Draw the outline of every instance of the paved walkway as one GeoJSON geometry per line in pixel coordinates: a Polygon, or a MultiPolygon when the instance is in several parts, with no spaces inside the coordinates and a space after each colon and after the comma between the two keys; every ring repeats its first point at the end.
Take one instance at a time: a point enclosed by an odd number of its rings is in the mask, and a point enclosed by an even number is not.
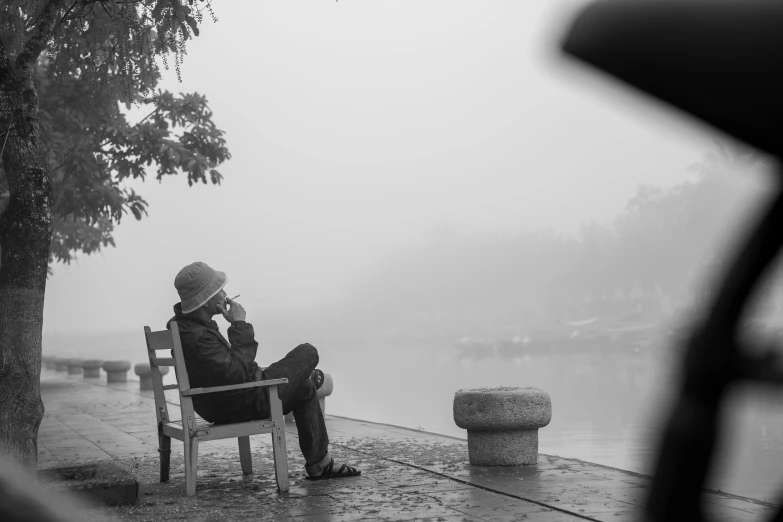
{"type": "MultiPolygon", "coordinates": [[[[514,468],[469,467],[465,440],[408,429],[327,415],[326,419],[334,454],[364,470],[360,478],[315,482],[304,480],[304,462],[299,451],[295,425],[287,424],[291,490],[280,505],[275,520],[446,520],[625,521],[638,520],[651,478],[573,459],[540,455],[538,465],[514,468]]],[[[39,469],[114,459],[157,458],[157,439],[152,392],[140,392],[138,381],[108,385],[104,377],[91,380],[43,369],[41,388],[46,412],[39,431],[39,469]]],[[[722,520],[742,522],[768,518],[774,510],[772,504],[709,491],[704,498],[706,515],[722,520]]],[[[235,439],[200,443],[199,454],[207,462],[234,462],[238,479],[242,478],[235,439]]],[[[266,463],[271,446],[266,435],[250,438],[256,474],[263,475],[259,462],[266,463]]],[[[198,494],[205,498],[210,491],[205,485],[212,474],[199,470],[198,494]]],[[[184,493],[184,475],[173,466],[171,482],[184,493]]],[[[167,392],[172,417],[179,412],[176,390],[167,392]]],[[[182,455],[183,445],[172,440],[172,463],[182,455]]],[[[262,488],[274,491],[273,472],[262,488]]]]}

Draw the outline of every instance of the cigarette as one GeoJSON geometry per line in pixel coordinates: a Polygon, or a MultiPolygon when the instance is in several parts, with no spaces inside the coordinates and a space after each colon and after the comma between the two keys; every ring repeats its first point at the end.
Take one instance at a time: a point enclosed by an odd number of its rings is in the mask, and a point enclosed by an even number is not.
{"type": "Polygon", "coordinates": [[[240,295],[239,293],[238,295],[229,299],[230,300],[232,301],[237,298],[241,296],[240,295]]]}

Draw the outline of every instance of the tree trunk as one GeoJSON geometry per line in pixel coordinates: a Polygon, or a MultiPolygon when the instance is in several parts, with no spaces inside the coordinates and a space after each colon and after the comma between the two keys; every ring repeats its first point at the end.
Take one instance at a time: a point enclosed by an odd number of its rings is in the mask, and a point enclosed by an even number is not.
{"type": "Polygon", "coordinates": [[[1,159],[10,189],[10,200],[7,208],[0,216],[0,453],[4,453],[19,465],[34,470],[37,465],[37,436],[44,409],[40,394],[41,348],[44,296],[52,228],[52,191],[39,148],[38,101],[29,70],[15,71],[0,77],[0,132],[8,131],[1,159]]]}

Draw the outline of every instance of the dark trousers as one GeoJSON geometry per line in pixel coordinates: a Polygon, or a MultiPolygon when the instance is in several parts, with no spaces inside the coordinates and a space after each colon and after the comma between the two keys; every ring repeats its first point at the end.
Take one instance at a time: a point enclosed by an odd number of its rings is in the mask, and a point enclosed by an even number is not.
{"type": "MultiPolygon", "coordinates": [[[[261,377],[265,380],[280,378],[287,378],[289,383],[278,386],[278,395],[282,403],[283,414],[293,413],[298,433],[300,448],[306,461],[306,471],[311,474],[320,472],[330,461],[328,450],[328,437],[324,417],[316,393],[315,384],[310,378],[319,361],[318,351],[312,345],[305,343],[296,347],[283,358],[263,370],[261,377]]],[[[259,405],[261,415],[265,417],[269,415],[268,389],[266,387],[259,405]]]]}

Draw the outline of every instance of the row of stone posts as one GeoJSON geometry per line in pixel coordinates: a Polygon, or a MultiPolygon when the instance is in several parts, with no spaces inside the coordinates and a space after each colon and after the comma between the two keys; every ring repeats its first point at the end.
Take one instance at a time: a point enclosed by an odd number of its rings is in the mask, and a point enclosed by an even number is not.
{"type": "MultiPolygon", "coordinates": [[[[54,370],[58,372],[65,372],[69,375],[81,375],[85,378],[99,378],[101,369],[106,373],[107,382],[112,383],[127,382],[127,374],[132,364],[128,361],[104,361],[95,359],[61,358],[49,356],[43,356],[42,361],[42,366],[47,369],[54,370]]],[[[139,363],[134,366],[134,373],[140,378],[140,390],[150,390],[153,389],[150,363],[139,363]]],[[[317,392],[317,396],[322,410],[325,414],[325,400],[327,396],[331,395],[334,387],[333,380],[330,374],[325,374],[324,382],[317,392]]],[[[168,374],[169,368],[164,366],[159,368],[163,375],[168,374]]],[[[285,419],[293,421],[293,414],[288,414],[285,419]]]]}
{"type": "Polygon", "coordinates": [[[127,382],[127,373],[131,366],[130,361],[105,361],[97,359],[63,358],[48,356],[42,357],[42,364],[44,368],[54,370],[58,372],[65,372],[69,375],[81,375],[85,378],[99,378],[101,369],[106,373],[107,382],[127,382]]]}
{"type": "MultiPolygon", "coordinates": [[[[62,358],[43,356],[43,363],[44,368],[66,373],[70,375],[81,375],[85,378],[100,378],[101,369],[106,373],[107,383],[118,383],[127,382],[127,375],[131,367],[131,362],[123,360],[105,361],[96,359],[62,358]]],[[[140,379],[140,389],[145,390],[152,389],[151,369],[149,363],[137,363],[134,368],[134,372],[140,379]]],[[[169,367],[160,367],[161,373],[165,375],[169,372],[169,367]]]]}

